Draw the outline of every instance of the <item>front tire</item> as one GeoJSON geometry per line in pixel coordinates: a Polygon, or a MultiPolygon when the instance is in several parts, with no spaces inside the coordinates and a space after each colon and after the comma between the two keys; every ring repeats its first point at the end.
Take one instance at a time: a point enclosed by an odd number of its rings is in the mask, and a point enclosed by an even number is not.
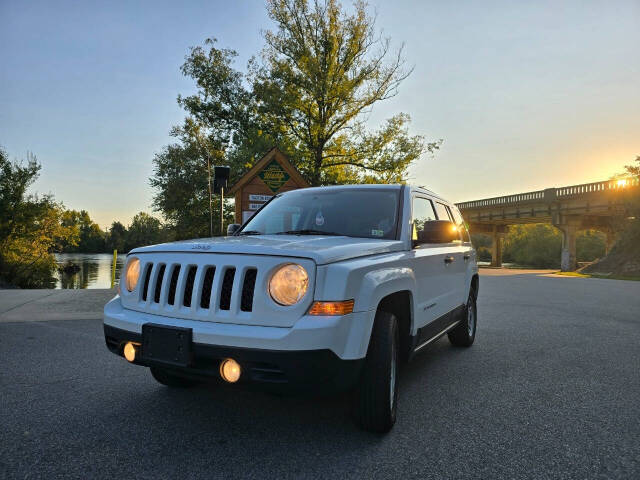
{"type": "Polygon", "coordinates": [[[187,388],[195,386],[197,382],[187,379],[176,376],[172,374],[165,369],[157,367],[150,367],[151,374],[156,381],[163,385],[173,388],[187,388]]]}
{"type": "Polygon", "coordinates": [[[477,308],[475,295],[473,290],[471,290],[466,304],[462,314],[462,318],[459,324],[452,330],[448,334],[448,338],[453,345],[463,347],[469,347],[474,343],[477,325],[477,308]]]}
{"type": "Polygon", "coordinates": [[[354,395],[354,418],[357,424],[365,430],[378,433],[386,433],[392,428],[396,420],[398,390],[397,392],[398,379],[399,341],[399,331],[398,322],[395,316],[389,312],[378,311],[376,315],[363,371],[354,395]]]}

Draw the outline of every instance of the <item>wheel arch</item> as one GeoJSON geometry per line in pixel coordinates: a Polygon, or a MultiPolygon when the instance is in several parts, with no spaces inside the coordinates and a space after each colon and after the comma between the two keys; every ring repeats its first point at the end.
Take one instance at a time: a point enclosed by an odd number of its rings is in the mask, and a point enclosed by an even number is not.
{"type": "MultiPolygon", "coordinates": [[[[386,311],[395,315],[398,319],[400,331],[402,357],[407,358],[405,353],[411,349],[411,334],[413,326],[414,312],[414,294],[416,287],[415,275],[411,268],[404,267],[400,268],[395,267],[376,270],[367,273],[364,277],[356,303],[363,310],[372,311],[375,322],[375,313],[380,310],[386,311]]],[[[372,321],[367,343],[369,343],[373,326],[372,321]]]]}
{"type": "Polygon", "coordinates": [[[412,348],[412,339],[411,334],[413,322],[413,297],[411,291],[407,290],[402,290],[390,294],[381,299],[377,307],[376,311],[382,311],[393,314],[397,318],[400,337],[400,349],[401,359],[404,361],[408,360],[410,352],[412,348]]]}
{"type": "Polygon", "coordinates": [[[476,272],[472,277],[471,279],[470,288],[470,292],[473,292],[474,298],[475,299],[477,300],[479,292],[479,276],[476,272]]]}

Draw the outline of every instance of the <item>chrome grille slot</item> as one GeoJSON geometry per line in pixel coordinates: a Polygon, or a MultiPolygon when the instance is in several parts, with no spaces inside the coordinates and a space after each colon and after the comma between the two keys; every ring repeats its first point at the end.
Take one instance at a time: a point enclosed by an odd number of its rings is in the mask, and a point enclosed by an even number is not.
{"type": "Polygon", "coordinates": [[[147,263],[145,269],[144,281],[143,285],[142,296],[142,300],[146,302],[148,294],[149,284],[152,271],[153,263],[147,263]]]}
{"type": "Polygon", "coordinates": [[[203,309],[209,309],[215,272],[215,267],[209,266],[206,270],[204,277],[202,291],[200,306],[203,309]]]}
{"type": "Polygon", "coordinates": [[[257,269],[253,268],[248,268],[245,273],[242,287],[241,306],[241,311],[250,312],[252,311],[253,304],[253,300],[255,285],[257,274],[257,269]]]}
{"type": "Polygon", "coordinates": [[[194,284],[197,268],[196,266],[190,266],[188,271],[186,280],[183,300],[183,304],[186,308],[191,306],[191,302],[193,291],[194,284]]]}
{"type": "Polygon", "coordinates": [[[175,301],[175,297],[178,280],[179,275],[181,267],[180,265],[175,265],[172,270],[172,273],[170,279],[168,298],[167,303],[170,305],[174,305],[175,301]]]}
{"type": "Polygon", "coordinates": [[[230,267],[225,270],[224,275],[221,292],[220,298],[220,302],[219,306],[221,310],[229,310],[230,308],[232,291],[233,287],[233,283],[236,269],[234,267],[230,267]]]}
{"type": "Polygon", "coordinates": [[[154,295],[154,300],[155,304],[160,302],[160,297],[163,280],[166,267],[166,265],[162,264],[159,268],[158,274],[157,277],[155,284],[154,295]]]}

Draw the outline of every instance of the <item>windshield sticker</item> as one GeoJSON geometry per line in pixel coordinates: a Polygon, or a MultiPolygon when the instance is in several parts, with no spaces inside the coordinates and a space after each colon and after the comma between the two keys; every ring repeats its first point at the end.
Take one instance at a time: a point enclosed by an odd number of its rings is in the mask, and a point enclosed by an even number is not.
{"type": "Polygon", "coordinates": [[[321,226],[324,225],[325,221],[321,211],[319,211],[316,216],[315,221],[315,222],[317,226],[321,226]]]}
{"type": "Polygon", "coordinates": [[[372,229],[371,231],[371,235],[380,237],[384,236],[384,231],[382,230],[372,229]]]}

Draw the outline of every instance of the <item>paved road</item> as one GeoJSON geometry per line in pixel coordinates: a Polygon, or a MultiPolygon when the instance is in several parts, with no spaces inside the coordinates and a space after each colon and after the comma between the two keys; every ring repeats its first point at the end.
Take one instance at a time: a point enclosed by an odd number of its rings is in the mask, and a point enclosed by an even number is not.
{"type": "Polygon", "coordinates": [[[0,324],[0,478],[108,477],[115,478],[408,478],[640,478],[640,282],[553,277],[524,274],[504,276],[494,273],[481,278],[480,331],[472,349],[455,349],[442,339],[406,368],[401,377],[400,417],[393,432],[383,437],[358,431],[349,419],[347,399],[280,398],[262,394],[204,387],[185,391],[171,391],[155,383],[145,369],[131,366],[108,352],[103,344],[100,320],[74,320],[0,324]]]}
{"type": "Polygon", "coordinates": [[[22,321],[65,320],[76,320],[101,319],[103,305],[115,295],[116,289],[89,289],[85,290],[65,289],[39,289],[31,290],[8,289],[0,291],[0,323],[22,321]]]}

